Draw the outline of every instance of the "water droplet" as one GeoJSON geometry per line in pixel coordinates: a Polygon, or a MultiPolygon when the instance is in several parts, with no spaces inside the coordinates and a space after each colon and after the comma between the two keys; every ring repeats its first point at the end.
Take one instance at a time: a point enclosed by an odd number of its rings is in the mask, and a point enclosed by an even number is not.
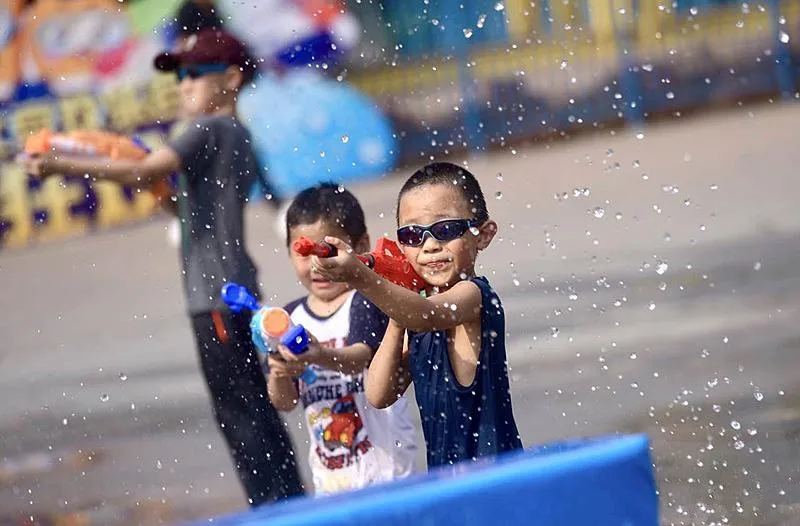
{"type": "Polygon", "coordinates": [[[749,428],[747,431],[747,432],[750,436],[754,436],[757,435],[758,432],[756,428],[749,428]]]}
{"type": "Polygon", "coordinates": [[[119,379],[122,381],[126,381],[128,377],[127,376],[125,373],[120,373],[119,375],[119,379]]]}
{"type": "MultiPolygon", "coordinates": [[[[645,137],[644,133],[640,132],[639,132],[635,134],[636,139],[641,140],[645,137]]],[[[636,166],[637,166],[637,164],[633,165],[636,166]]]]}
{"type": "Polygon", "coordinates": [[[780,31],[779,32],[779,38],[781,42],[785,44],[790,42],[790,37],[787,33],[782,30],[780,31]]]}
{"type": "Polygon", "coordinates": [[[736,450],[740,450],[744,448],[745,447],[744,443],[740,440],[738,440],[734,443],[734,447],[736,450]]]}
{"type": "Polygon", "coordinates": [[[634,160],[633,163],[633,167],[636,168],[640,167],[640,161],[638,160],[634,160]]]}
{"type": "Polygon", "coordinates": [[[486,20],[487,16],[486,14],[480,14],[478,18],[476,23],[476,27],[479,29],[483,28],[486,20]]]}
{"type": "Polygon", "coordinates": [[[667,92],[666,95],[665,95],[667,99],[671,100],[675,98],[675,96],[674,92],[671,91],[667,92]]]}
{"type": "Polygon", "coordinates": [[[503,3],[504,2],[497,2],[494,7],[495,11],[499,11],[497,12],[503,11],[505,7],[503,3]]]}
{"type": "Polygon", "coordinates": [[[713,191],[718,189],[718,185],[717,184],[713,184],[709,186],[709,189],[713,191]]]}
{"type": "Polygon", "coordinates": [[[474,235],[476,236],[480,234],[480,232],[478,228],[474,226],[473,226],[471,227],[470,228],[470,232],[474,235]]]}
{"type": "Polygon", "coordinates": [[[160,459],[157,459],[155,464],[158,470],[162,469],[162,461],[161,463],[160,459]]]}
{"type": "Polygon", "coordinates": [[[633,360],[637,359],[638,355],[636,353],[632,353],[631,355],[630,353],[630,359],[633,360]]]}
{"type": "Polygon", "coordinates": [[[689,198],[685,199],[683,203],[685,207],[686,206],[690,206],[691,202],[689,198]]]}
{"type": "Polygon", "coordinates": [[[605,215],[605,211],[604,209],[600,207],[596,207],[593,212],[594,216],[597,218],[601,218],[605,215]]]}
{"type": "Polygon", "coordinates": [[[717,413],[719,413],[721,410],[721,406],[717,404],[713,404],[712,406],[712,410],[717,413]]]}
{"type": "Polygon", "coordinates": [[[758,261],[754,263],[753,268],[753,269],[757,271],[761,269],[762,267],[762,263],[759,261],[758,261]]]}
{"type": "Polygon", "coordinates": [[[341,141],[346,144],[347,143],[349,142],[349,136],[347,135],[342,135],[341,137],[341,141]]]}
{"type": "Polygon", "coordinates": [[[731,428],[735,430],[740,430],[741,428],[741,424],[737,420],[733,420],[730,424],[731,428]]]}
{"type": "Polygon", "coordinates": [[[655,303],[651,302],[648,307],[650,311],[651,311],[655,310],[656,306],[655,303]]]}
{"type": "Polygon", "coordinates": [[[607,149],[606,154],[609,157],[613,156],[614,152],[613,149],[609,149],[611,148],[607,149]]]}
{"type": "Polygon", "coordinates": [[[68,424],[68,420],[67,418],[63,418],[62,421],[62,425],[67,426],[68,424]]]}
{"type": "Polygon", "coordinates": [[[563,70],[567,68],[568,63],[566,60],[562,60],[560,63],[560,69],[563,70]]]}
{"type": "Polygon", "coordinates": [[[667,288],[667,283],[665,282],[660,282],[658,288],[660,289],[658,290],[665,291],[667,288]]]}
{"type": "Polygon", "coordinates": [[[104,393],[100,395],[100,401],[105,403],[106,402],[109,400],[109,395],[104,393]]]}
{"type": "Polygon", "coordinates": [[[497,191],[495,194],[495,198],[498,200],[502,199],[503,197],[503,195],[501,191],[497,191]]]}
{"type": "Polygon", "coordinates": [[[554,338],[558,337],[559,331],[560,330],[556,327],[551,327],[551,336],[554,338]]]}
{"type": "Polygon", "coordinates": [[[764,399],[764,395],[760,391],[756,391],[755,393],[754,391],[754,396],[755,400],[760,402],[761,401],[764,399]]]}
{"type": "Polygon", "coordinates": [[[402,443],[398,440],[395,440],[395,446],[399,448],[400,447],[402,447],[402,443]]]}
{"type": "Polygon", "coordinates": [[[649,63],[645,64],[644,64],[641,66],[644,71],[651,72],[654,70],[653,65],[649,63]]]}
{"type": "Polygon", "coordinates": [[[623,7],[622,7],[618,9],[619,14],[623,14],[622,15],[626,14],[626,9],[623,7]]]}
{"type": "Polygon", "coordinates": [[[741,29],[742,28],[744,27],[744,21],[742,20],[738,20],[735,25],[736,25],[736,27],[741,29]]]}
{"type": "Polygon", "coordinates": [[[502,173],[498,173],[496,177],[498,181],[501,181],[501,183],[504,179],[502,173]]]}
{"type": "Polygon", "coordinates": [[[473,31],[472,28],[464,28],[463,31],[464,37],[468,39],[473,35],[473,31]]]}
{"type": "Polygon", "coordinates": [[[623,216],[621,213],[617,212],[615,215],[615,219],[620,220],[624,217],[623,216]]]}
{"type": "Polygon", "coordinates": [[[690,11],[691,15],[696,15],[698,14],[698,10],[697,7],[692,6],[691,8],[690,6],[690,11]]]}
{"type": "Polygon", "coordinates": [[[667,263],[659,261],[657,264],[656,268],[656,272],[658,275],[662,275],[667,272],[668,268],[669,268],[667,263]]]}

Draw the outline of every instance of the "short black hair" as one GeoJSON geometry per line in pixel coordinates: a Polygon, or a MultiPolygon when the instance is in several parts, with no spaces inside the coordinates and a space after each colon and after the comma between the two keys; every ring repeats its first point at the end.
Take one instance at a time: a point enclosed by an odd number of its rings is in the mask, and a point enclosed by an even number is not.
{"type": "Polygon", "coordinates": [[[364,212],[359,202],[355,196],[341,185],[331,182],[324,182],[304,190],[295,197],[287,211],[286,222],[286,238],[288,247],[290,230],[296,226],[313,224],[321,220],[328,224],[342,229],[350,238],[351,243],[355,243],[363,237],[367,232],[364,212]]]}
{"type": "Polygon", "coordinates": [[[396,219],[399,226],[399,207],[402,196],[412,190],[423,186],[439,184],[455,187],[460,191],[465,201],[470,207],[474,219],[481,224],[488,220],[489,216],[485,198],[479,183],[474,175],[465,168],[449,162],[433,162],[419,169],[407,180],[400,190],[397,201],[396,219]]]}

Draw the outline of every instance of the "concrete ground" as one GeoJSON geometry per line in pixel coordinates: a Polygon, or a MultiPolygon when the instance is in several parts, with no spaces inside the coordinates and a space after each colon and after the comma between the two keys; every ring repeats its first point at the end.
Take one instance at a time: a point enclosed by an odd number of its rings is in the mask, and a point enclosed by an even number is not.
{"type": "MultiPolygon", "coordinates": [[[[480,259],[480,272],[488,276],[505,304],[515,413],[526,445],[574,436],[645,431],[652,437],[664,524],[800,525],[800,213],[796,213],[800,186],[800,105],[764,105],[507,151],[469,159],[470,168],[479,175],[501,234],[480,259]]],[[[4,335],[0,353],[0,524],[168,524],[246,508],[229,459],[212,421],[183,308],[176,250],[167,243],[166,220],[158,217],[144,225],[0,254],[0,329],[4,335]]],[[[274,216],[258,204],[248,212],[249,240],[266,292],[280,302],[301,294],[273,228],[274,216]]],[[[364,204],[373,237],[392,231],[396,193],[403,180],[402,174],[351,187],[364,204]]],[[[304,431],[297,412],[286,418],[299,452],[305,457],[304,431]]]]}

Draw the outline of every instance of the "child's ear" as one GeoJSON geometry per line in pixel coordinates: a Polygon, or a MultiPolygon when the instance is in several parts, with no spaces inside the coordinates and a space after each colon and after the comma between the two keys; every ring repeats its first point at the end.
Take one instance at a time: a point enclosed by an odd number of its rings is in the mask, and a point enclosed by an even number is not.
{"type": "Polygon", "coordinates": [[[490,219],[481,226],[479,230],[477,246],[480,251],[488,247],[498,230],[498,226],[496,222],[490,219]]]}
{"type": "Polygon", "coordinates": [[[239,67],[235,66],[231,66],[226,69],[224,76],[224,86],[227,91],[234,92],[240,89],[242,85],[244,78],[243,73],[239,67]]]}

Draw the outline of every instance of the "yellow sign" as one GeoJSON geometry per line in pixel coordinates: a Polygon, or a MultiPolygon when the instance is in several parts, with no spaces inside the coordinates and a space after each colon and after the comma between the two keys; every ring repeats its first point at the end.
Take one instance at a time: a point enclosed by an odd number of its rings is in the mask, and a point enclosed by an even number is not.
{"type": "MultiPolygon", "coordinates": [[[[110,182],[90,184],[85,179],[56,177],[38,183],[25,175],[12,159],[13,151],[9,149],[2,155],[5,160],[0,166],[0,248],[19,247],[31,243],[81,235],[93,229],[100,229],[134,223],[151,217],[158,208],[150,192],[132,190],[110,182]]],[[[126,87],[110,92],[99,99],[89,95],[78,95],[51,102],[36,101],[20,106],[2,118],[17,145],[27,136],[45,127],[67,131],[79,128],[97,129],[106,127],[128,133],[156,124],[166,125],[177,116],[179,100],[173,76],[157,75],[154,80],[142,89],[126,87]]],[[[162,143],[164,138],[160,130],[138,134],[151,149],[162,143]]]]}

